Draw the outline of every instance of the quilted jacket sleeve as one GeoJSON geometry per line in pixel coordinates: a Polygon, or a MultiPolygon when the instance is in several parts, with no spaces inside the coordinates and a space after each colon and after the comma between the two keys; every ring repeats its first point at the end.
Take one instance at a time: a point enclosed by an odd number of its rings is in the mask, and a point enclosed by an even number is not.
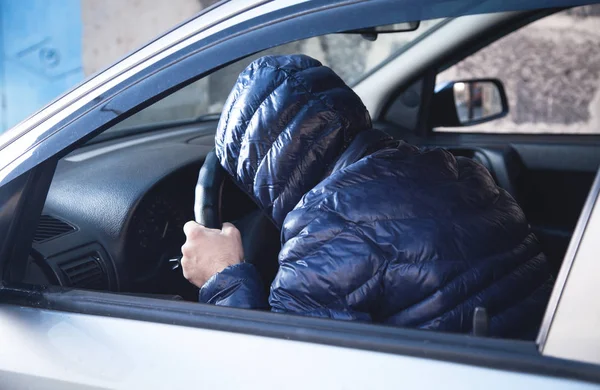
{"type": "Polygon", "coordinates": [[[260,276],[254,266],[248,263],[243,263],[228,267],[221,272],[216,274],[210,279],[205,284],[199,291],[199,302],[223,306],[253,309],[267,309],[268,305],[260,276]]]}
{"type": "Polygon", "coordinates": [[[356,226],[333,213],[311,205],[293,210],[286,220],[284,244],[279,255],[280,268],[272,285],[268,303],[263,289],[261,279],[253,264],[244,263],[229,267],[212,277],[200,290],[200,302],[224,306],[255,309],[270,309],[277,312],[347,320],[372,321],[370,312],[381,298],[380,280],[385,271],[385,261],[379,248],[360,233],[356,226]]]}
{"type": "Polygon", "coordinates": [[[280,269],[272,285],[269,303],[264,293],[260,276],[252,264],[244,263],[229,267],[214,276],[200,289],[199,302],[231,307],[255,309],[266,309],[270,307],[272,311],[318,317],[348,320],[372,321],[368,302],[375,303],[379,298],[379,291],[376,286],[384,267],[384,262],[375,246],[367,240],[363,240],[352,227],[333,215],[321,214],[315,218],[316,213],[303,209],[291,213],[290,224],[301,230],[297,235],[289,239],[283,247],[279,257],[280,269]],[[355,261],[347,262],[347,253],[352,253],[355,261]],[[344,255],[337,253],[343,247],[344,255]],[[313,220],[306,224],[307,219],[313,220]]]}

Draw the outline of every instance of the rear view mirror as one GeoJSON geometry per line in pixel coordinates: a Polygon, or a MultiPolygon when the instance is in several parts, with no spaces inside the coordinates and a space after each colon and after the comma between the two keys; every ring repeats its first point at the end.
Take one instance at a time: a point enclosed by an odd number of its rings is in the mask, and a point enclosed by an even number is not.
{"type": "Polygon", "coordinates": [[[418,29],[420,25],[420,21],[415,21],[413,22],[409,22],[397,23],[386,25],[378,26],[356,30],[346,31],[342,32],[345,34],[360,34],[366,39],[370,41],[375,41],[379,34],[410,32],[414,31],[418,29]]]}
{"type": "Polygon", "coordinates": [[[505,91],[502,82],[496,79],[474,79],[443,83],[436,86],[432,104],[432,127],[453,127],[468,126],[486,122],[503,117],[508,113],[508,105],[505,91]]]}

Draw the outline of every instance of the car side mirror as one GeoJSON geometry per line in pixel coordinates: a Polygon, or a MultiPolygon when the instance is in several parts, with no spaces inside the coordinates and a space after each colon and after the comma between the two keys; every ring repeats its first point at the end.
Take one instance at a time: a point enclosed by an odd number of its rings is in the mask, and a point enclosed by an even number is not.
{"type": "Polygon", "coordinates": [[[506,94],[502,82],[496,79],[473,79],[441,83],[436,86],[432,102],[432,127],[458,127],[478,124],[504,117],[509,111],[506,94]]]}

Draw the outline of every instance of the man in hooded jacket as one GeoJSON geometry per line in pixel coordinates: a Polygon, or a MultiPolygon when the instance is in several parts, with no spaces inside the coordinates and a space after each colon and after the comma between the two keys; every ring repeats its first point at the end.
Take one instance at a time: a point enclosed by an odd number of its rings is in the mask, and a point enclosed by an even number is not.
{"type": "Polygon", "coordinates": [[[255,266],[244,261],[239,232],[229,223],[220,230],[208,229],[190,221],[184,229],[188,239],[182,249],[184,276],[200,288],[199,299],[204,303],[341,319],[370,321],[414,328],[471,333],[474,308],[485,307],[489,316],[489,334],[500,337],[532,338],[538,329],[553,282],[546,259],[519,206],[507,192],[497,186],[486,169],[470,159],[457,157],[442,149],[424,151],[373,129],[369,114],[357,95],[330,69],[308,56],[261,57],[241,73],[226,103],[216,132],[216,154],[222,166],[280,229],[282,249],[279,254],[279,269],[267,298],[255,266]]]}

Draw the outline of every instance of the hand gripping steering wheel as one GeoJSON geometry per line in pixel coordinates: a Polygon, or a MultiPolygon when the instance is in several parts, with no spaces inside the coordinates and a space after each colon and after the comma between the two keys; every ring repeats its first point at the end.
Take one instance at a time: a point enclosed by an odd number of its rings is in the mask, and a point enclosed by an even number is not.
{"type": "MultiPolygon", "coordinates": [[[[196,222],[208,228],[221,229],[224,220],[228,220],[236,226],[241,234],[245,258],[245,262],[254,264],[262,278],[267,293],[278,268],[277,258],[280,248],[280,231],[269,218],[252,202],[248,199],[248,195],[241,191],[232,181],[229,175],[222,167],[213,149],[206,157],[203,165],[200,170],[195,191],[194,213],[196,222]],[[250,211],[247,207],[240,208],[239,204],[252,204],[250,211]]],[[[179,268],[181,257],[169,260],[174,263],[173,269],[179,268]]]]}

